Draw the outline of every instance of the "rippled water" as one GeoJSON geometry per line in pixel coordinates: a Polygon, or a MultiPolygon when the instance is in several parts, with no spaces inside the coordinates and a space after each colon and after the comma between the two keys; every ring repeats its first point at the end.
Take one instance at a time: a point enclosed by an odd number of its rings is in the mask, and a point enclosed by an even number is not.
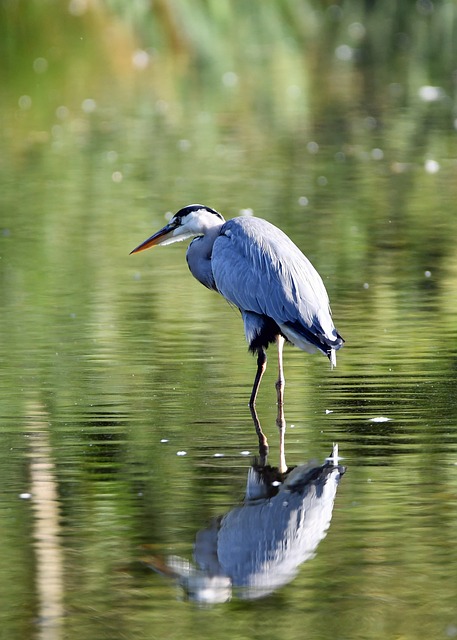
{"type": "MultiPolygon", "coordinates": [[[[454,383],[455,331],[432,311],[378,306],[376,318],[367,308],[376,308],[376,285],[358,292],[352,287],[337,287],[332,293],[335,319],[347,342],[339,356],[337,369],[331,372],[325,359],[286,349],[286,455],[290,466],[315,458],[322,463],[336,441],[347,470],[337,491],[329,533],[292,580],[263,599],[245,602],[234,589],[232,601],[201,611],[193,600],[200,591],[186,579],[197,533],[242,502],[249,466],[258,449],[247,401],[256,365],[244,346],[241,319],[224,302],[192,281],[180,247],[163,248],[140,258],[124,258],[132,243],[117,242],[109,251],[118,257],[109,296],[97,271],[92,281],[73,273],[73,291],[58,287],[44,297],[41,310],[33,303],[33,290],[12,301],[2,322],[12,337],[2,345],[2,383],[6,393],[2,419],[2,537],[3,593],[2,622],[11,638],[33,633],[47,637],[169,637],[181,634],[245,638],[255,627],[291,637],[309,629],[309,637],[454,637],[456,630],[455,552],[457,448],[454,383]]],[[[271,443],[270,464],[278,464],[273,356],[258,401],[259,418],[271,443]]]]}

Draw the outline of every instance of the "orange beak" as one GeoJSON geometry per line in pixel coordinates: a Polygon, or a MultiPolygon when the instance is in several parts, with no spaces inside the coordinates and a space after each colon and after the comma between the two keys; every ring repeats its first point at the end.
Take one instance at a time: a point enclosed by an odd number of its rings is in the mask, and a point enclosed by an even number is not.
{"type": "Polygon", "coordinates": [[[158,245],[169,238],[172,234],[176,226],[170,223],[164,227],[143,242],[130,252],[130,255],[147,249],[153,246],[158,245]]]}

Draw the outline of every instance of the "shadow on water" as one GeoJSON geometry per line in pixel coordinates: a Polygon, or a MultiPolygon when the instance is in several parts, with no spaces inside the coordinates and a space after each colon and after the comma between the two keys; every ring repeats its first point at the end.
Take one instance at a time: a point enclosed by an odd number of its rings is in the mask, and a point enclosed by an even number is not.
{"type": "MultiPolygon", "coordinates": [[[[228,602],[234,596],[246,600],[264,598],[292,581],[303,563],[313,558],[320,542],[326,535],[330,525],[336,494],[340,479],[347,469],[339,464],[338,445],[334,444],[330,455],[321,465],[314,460],[284,470],[267,464],[267,446],[255,409],[251,408],[251,412],[259,439],[259,458],[253,461],[248,471],[244,498],[241,504],[211,520],[210,524],[197,532],[194,545],[193,562],[177,555],[144,557],[143,561],[148,567],[169,578],[182,588],[188,599],[205,605],[228,602]]],[[[285,461],[285,452],[280,451],[280,463],[285,461]]]]}

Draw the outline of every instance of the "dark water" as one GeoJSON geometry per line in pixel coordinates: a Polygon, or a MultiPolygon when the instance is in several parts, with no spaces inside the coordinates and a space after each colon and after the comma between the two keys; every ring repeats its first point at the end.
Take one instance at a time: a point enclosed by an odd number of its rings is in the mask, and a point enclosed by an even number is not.
{"type": "MultiPolygon", "coordinates": [[[[439,75],[423,81],[396,68],[372,89],[372,100],[363,93],[376,66],[343,69],[344,48],[325,72],[336,84],[320,81],[321,67],[306,70],[312,100],[292,71],[253,99],[248,70],[222,76],[222,85],[186,86],[178,53],[169,50],[171,79],[157,67],[141,76],[124,72],[121,53],[132,55],[130,40],[118,37],[118,60],[110,70],[92,51],[88,36],[101,28],[88,11],[83,22],[51,21],[53,47],[61,28],[72,44],[88,37],[83,53],[59,45],[67,70],[58,66],[56,50],[32,41],[20,73],[13,75],[13,39],[8,41],[9,81],[1,106],[3,156],[0,162],[0,398],[0,638],[258,638],[427,639],[457,637],[457,379],[456,140],[451,91],[439,75]],[[185,264],[185,243],[130,256],[131,249],[163,224],[166,212],[200,200],[230,217],[248,208],[283,228],[310,258],[323,277],[331,299],[335,323],[347,342],[332,372],[325,358],[285,348],[287,464],[322,466],[336,442],[346,471],[338,486],[312,480],[280,485],[289,506],[301,492],[306,534],[311,550],[298,552],[300,527],[289,528],[278,547],[289,563],[287,581],[273,563],[273,586],[255,594],[236,583],[247,560],[208,586],[208,570],[192,559],[197,532],[212,531],[205,561],[215,568],[213,519],[225,516],[233,563],[240,548],[263,549],[285,519],[266,520],[266,509],[274,511],[277,497],[243,504],[249,468],[258,451],[256,434],[247,404],[256,364],[248,353],[238,312],[193,280],[185,264]],[[224,603],[200,605],[222,591],[224,603]]],[[[258,416],[270,444],[269,465],[278,466],[279,454],[276,424],[275,357],[273,350],[257,403],[258,416]]],[[[428,17],[421,3],[417,29],[428,17]]],[[[73,19],[82,4],[70,2],[73,19]]]]}

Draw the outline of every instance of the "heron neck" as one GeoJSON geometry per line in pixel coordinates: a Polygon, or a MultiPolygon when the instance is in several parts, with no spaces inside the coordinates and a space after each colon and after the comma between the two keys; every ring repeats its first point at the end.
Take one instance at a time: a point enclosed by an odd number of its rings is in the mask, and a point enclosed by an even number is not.
{"type": "Polygon", "coordinates": [[[225,224],[225,220],[218,219],[216,216],[213,216],[209,219],[205,220],[204,225],[203,224],[200,232],[202,236],[213,238],[213,242],[215,237],[219,234],[221,227],[225,224]]]}
{"type": "Polygon", "coordinates": [[[190,244],[187,250],[186,256],[189,268],[193,276],[205,286],[211,289],[217,290],[212,272],[211,259],[213,246],[216,239],[219,235],[221,225],[214,225],[206,230],[203,234],[196,237],[190,244]]]}

